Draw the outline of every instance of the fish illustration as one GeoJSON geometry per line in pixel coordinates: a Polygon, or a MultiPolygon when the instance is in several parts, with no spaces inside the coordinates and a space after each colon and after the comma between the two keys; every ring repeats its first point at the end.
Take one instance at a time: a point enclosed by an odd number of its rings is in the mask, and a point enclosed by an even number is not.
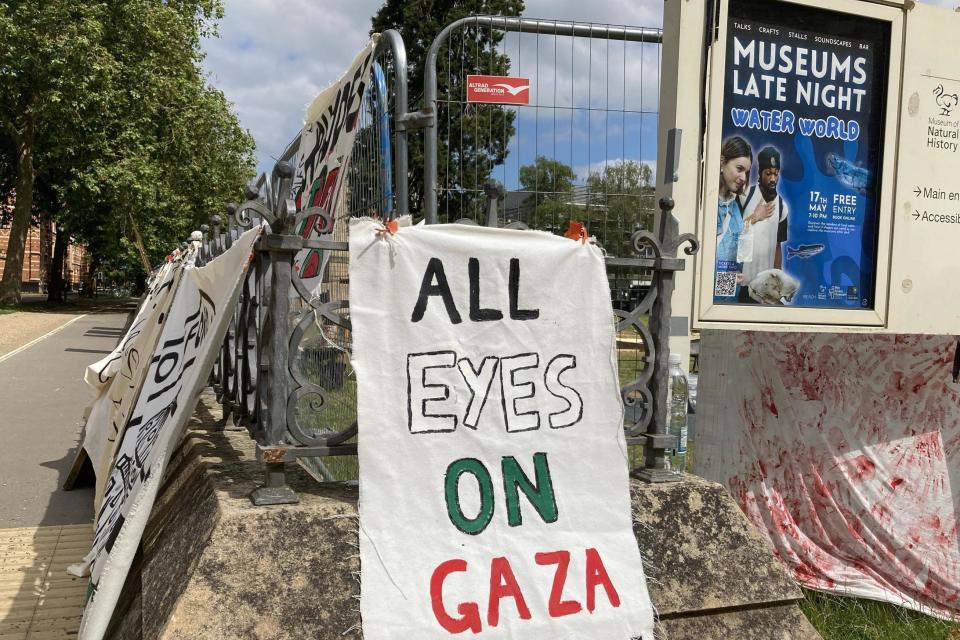
{"type": "Polygon", "coordinates": [[[797,257],[802,258],[808,258],[816,255],[820,253],[825,249],[825,245],[821,244],[809,244],[807,245],[801,245],[795,248],[787,247],[787,258],[797,257]]]}
{"type": "Polygon", "coordinates": [[[836,178],[843,186],[861,193],[865,193],[870,177],[869,171],[862,167],[860,167],[833,153],[829,153],[826,157],[828,167],[836,178]]]}

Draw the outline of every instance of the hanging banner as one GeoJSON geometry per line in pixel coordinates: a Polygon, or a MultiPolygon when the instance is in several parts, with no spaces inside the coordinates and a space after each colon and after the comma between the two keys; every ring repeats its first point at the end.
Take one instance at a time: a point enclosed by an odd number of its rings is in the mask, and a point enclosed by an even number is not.
{"type": "Polygon", "coordinates": [[[161,323],[160,335],[153,353],[143,354],[148,367],[141,387],[136,390],[136,401],[120,438],[107,479],[102,502],[96,517],[96,530],[93,546],[86,559],[90,564],[90,585],[79,636],[81,640],[100,640],[104,635],[148,519],[169,454],[176,446],[195,405],[196,399],[206,382],[228,326],[259,229],[251,229],[238,239],[228,251],[200,269],[186,264],[166,316],[161,323]]]}
{"type": "MultiPolygon", "coordinates": [[[[301,133],[294,180],[291,191],[298,211],[310,207],[320,207],[334,222],[341,188],[344,182],[355,138],[359,127],[364,95],[371,81],[373,55],[379,35],[375,35],[357,56],[343,75],[315,99],[307,110],[305,125],[301,133]]],[[[318,249],[304,249],[296,256],[294,268],[308,291],[318,295],[328,253],[318,249]]],[[[295,232],[306,239],[333,232],[332,228],[325,228],[324,218],[319,215],[306,216],[295,232]]]]}
{"type": "Polygon", "coordinates": [[[356,220],[350,226],[350,303],[358,400],[360,487],[361,616],[366,640],[447,638],[469,631],[469,637],[542,639],[566,638],[653,639],[653,615],[632,522],[612,310],[603,257],[597,247],[544,233],[455,225],[401,227],[392,234],[372,220],[356,220]]]}
{"type": "Polygon", "coordinates": [[[878,227],[880,218],[881,170],[885,149],[884,130],[890,38],[889,22],[784,2],[764,0],[730,0],[722,114],[723,118],[713,302],[719,304],[762,304],[844,309],[874,309],[877,280],[878,227]]]}
{"type": "Polygon", "coordinates": [[[99,509],[118,443],[133,404],[136,400],[149,364],[149,356],[154,350],[182,273],[182,262],[165,262],[154,279],[127,333],[112,353],[87,368],[84,378],[89,387],[98,394],[91,406],[84,428],[83,450],[90,460],[95,476],[94,511],[99,509]]]}
{"type": "Polygon", "coordinates": [[[106,356],[86,368],[83,379],[93,392],[98,392],[110,385],[115,376],[122,368],[124,364],[124,353],[129,351],[129,345],[141,332],[144,320],[157,307],[170,291],[172,278],[175,268],[180,265],[169,261],[163,263],[153,277],[149,279],[147,289],[142,302],[124,336],[114,349],[106,356]]]}

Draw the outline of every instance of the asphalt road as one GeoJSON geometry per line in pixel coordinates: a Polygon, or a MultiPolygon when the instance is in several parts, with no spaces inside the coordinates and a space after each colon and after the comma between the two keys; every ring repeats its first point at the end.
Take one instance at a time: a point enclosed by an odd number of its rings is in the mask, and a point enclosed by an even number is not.
{"type": "Polygon", "coordinates": [[[93,521],[93,487],[89,486],[67,492],[60,489],[70,469],[79,446],[83,411],[93,397],[82,378],[85,367],[108,354],[121,338],[127,318],[127,313],[95,313],[79,318],[64,328],[0,362],[0,514],[0,528],[60,525],[89,523],[93,521]]]}

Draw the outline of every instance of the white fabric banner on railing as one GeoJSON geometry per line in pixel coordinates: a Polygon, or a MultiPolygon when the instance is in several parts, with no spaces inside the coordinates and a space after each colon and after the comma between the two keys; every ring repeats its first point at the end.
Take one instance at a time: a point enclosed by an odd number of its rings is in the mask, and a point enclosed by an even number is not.
{"type": "Polygon", "coordinates": [[[156,275],[145,298],[124,337],[111,354],[88,367],[85,373],[85,382],[99,394],[92,404],[85,424],[83,446],[94,470],[96,481],[94,511],[99,510],[121,430],[125,426],[149,364],[149,355],[153,352],[182,272],[182,264],[178,262],[166,262],[156,275]]]}
{"type": "Polygon", "coordinates": [[[128,352],[131,342],[140,335],[144,320],[157,307],[170,291],[172,277],[179,264],[168,260],[157,270],[155,274],[148,282],[147,290],[139,307],[131,323],[124,336],[114,349],[107,356],[88,366],[84,374],[84,381],[95,392],[109,386],[115,375],[122,370],[125,359],[124,353],[128,352]]]}
{"type": "MultiPolygon", "coordinates": [[[[369,85],[374,50],[379,36],[375,35],[361,51],[340,78],[316,97],[307,110],[304,127],[301,133],[294,180],[291,190],[298,210],[314,207],[322,208],[334,221],[341,187],[344,183],[356,135],[359,128],[364,94],[369,85]]],[[[294,268],[308,292],[318,295],[324,268],[330,253],[319,249],[304,249],[299,252],[295,260],[294,268]]],[[[324,226],[324,219],[318,215],[306,216],[294,232],[306,239],[332,233],[333,229],[324,226]]]]}
{"type": "Polygon", "coordinates": [[[153,354],[144,354],[149,367],[115,454],[97,518],[93,547],[88,557],[91,572],[89,593],[80,630],[80,640],[100,640],[106,630],[150,513],[169,453],[175,448],[199,394],[206,382],[228,326],[259,229],[252,229],[243,234],[227,252],[200,269],[186,265],[161,328],[160,336],[153,354]]]}
{"type": "Polygon", "coordinates": [[[610,640],[653,639],[653,616],[637,542],[633,534],[612,309],[603,260],[598,248],[549,234],[457,225],[404,227],[389,235],[375,221],[359,220],[350,227],[350,304],[358,398],[360,485],[361,616],[365,640],[449,638],[470,630],[469,637],[507,639],[604,638],[610,640]]]}

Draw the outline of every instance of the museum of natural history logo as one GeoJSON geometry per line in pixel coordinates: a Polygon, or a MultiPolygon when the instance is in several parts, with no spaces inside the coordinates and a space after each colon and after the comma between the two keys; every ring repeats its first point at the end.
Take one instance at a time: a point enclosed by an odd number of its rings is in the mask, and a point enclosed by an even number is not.
{"type": "Polygon", "coordinates": [[[942,84],[938,84],[932,91],[938,111],[937,116],[928,116],[927,137],[927,147],[949,151],[956,153],[960,144],[960,121],[949,119],[960,103],[960,96],[956,93],[948,93],[942,84]]]}

